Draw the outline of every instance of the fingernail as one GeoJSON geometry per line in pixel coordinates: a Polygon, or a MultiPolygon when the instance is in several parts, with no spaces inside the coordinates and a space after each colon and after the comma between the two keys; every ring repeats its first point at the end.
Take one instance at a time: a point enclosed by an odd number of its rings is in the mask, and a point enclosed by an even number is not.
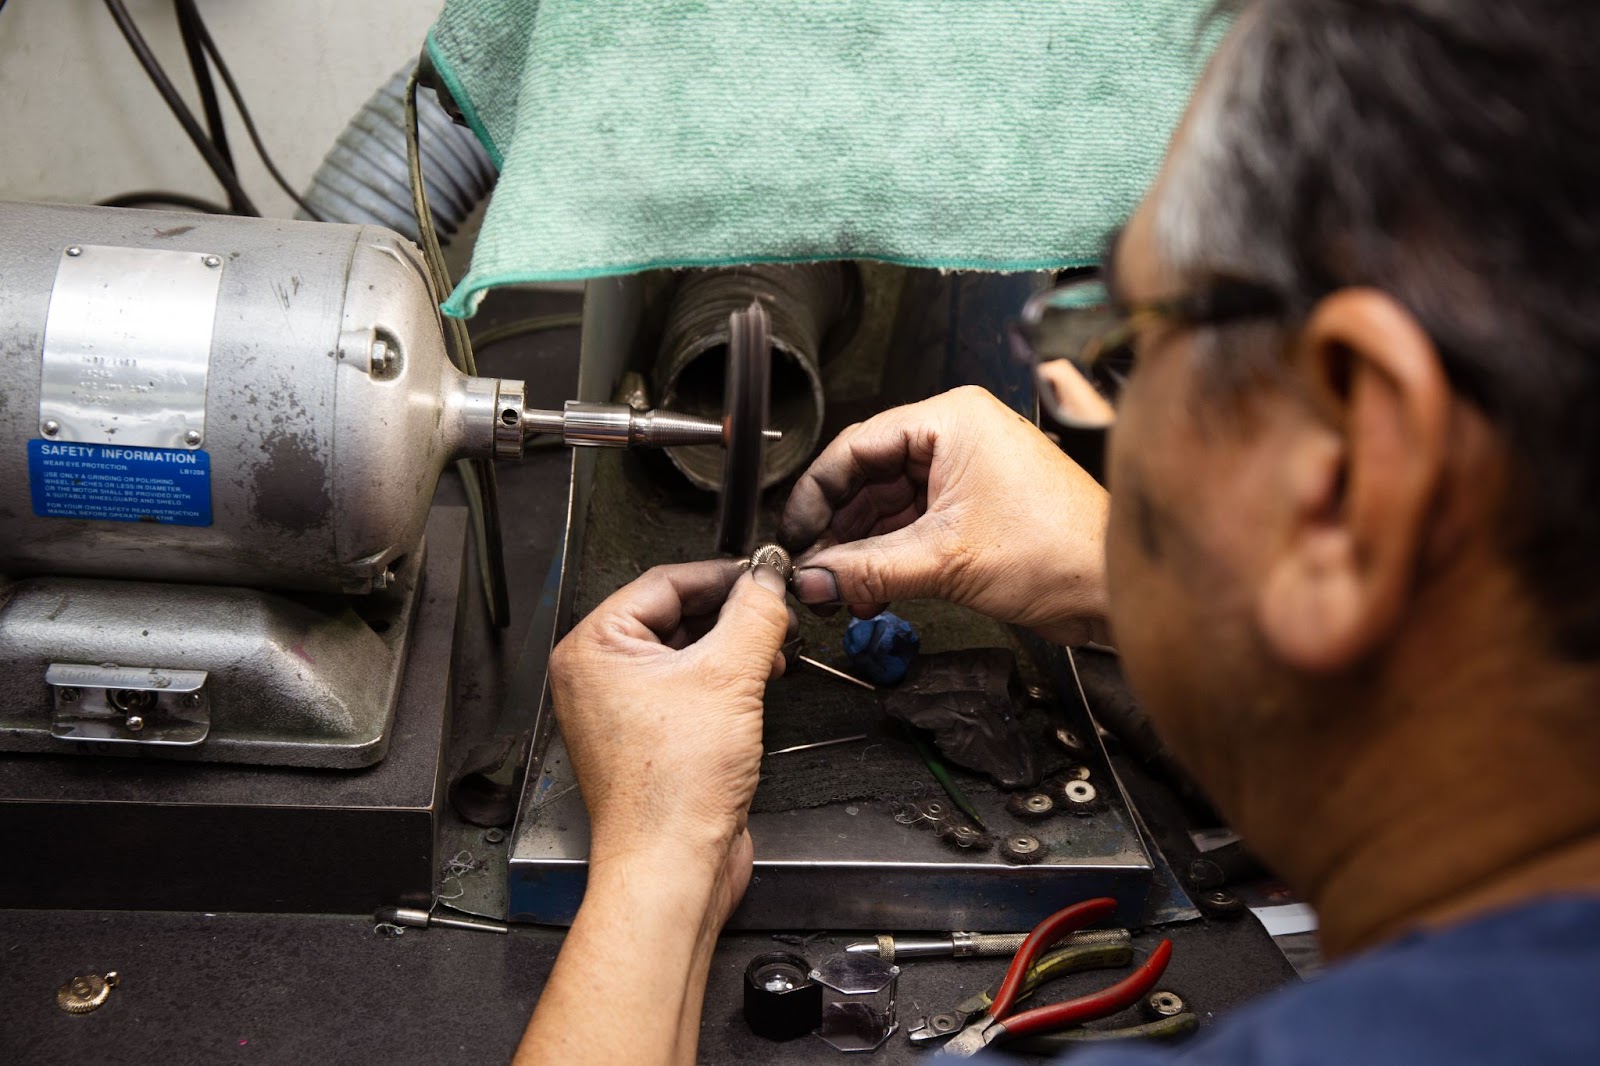
{"type": "Polygon", "coordinates": [[[800,568],[795,572],[792,582],[795,595],[802,603],[813,604],[826,604],[840,602],[839,588],[836,576],[828,569],[817,567],[800,568]]]}
{"type": "Polygon", "coordinates": [[[776,568],[766,564],[761,564],[753,567],[751,571],[753,580],[758,584],[781,597],[786,594],[786,584],[782,575],[776,568]]]}

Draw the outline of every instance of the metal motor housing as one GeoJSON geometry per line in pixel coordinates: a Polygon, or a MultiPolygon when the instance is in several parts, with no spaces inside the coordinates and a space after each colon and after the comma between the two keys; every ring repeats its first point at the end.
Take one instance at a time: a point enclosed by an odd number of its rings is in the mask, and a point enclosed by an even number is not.
{"type": "Polygon", "coordinates": [[[418,251],[403,236],[379,227],[0,202],[0,572],[15,577],[48,574],[227,584],[290,590],[362,593],[384,585],[393,564],[418,544],[441,469],[454,457],[494,455],[496,414],[501,401],[521,412],[522,398],[514,383],[464,377],[449,363],[418,251]],[[30,492],[30,451],[37,441],[72,441],[87,432],[142,434],[186,405],[193,425],[165,445],[205,452],[209,463],[209,524],[177,524],[42,516],[30,492]],[[216,273],[213,297],[184,298],[158,315],[136,299],[115,303],[117,285],[135,285],[147,261],[154,272],[189,269],[183,256],[161,256],[154,252],[198,254],[216,273]],[[208,317],[211,325],[203,360],[160,378],[122,350],[145,352],[152,369],[162,362],[161,331],[193,348],[196,325],[208,317]],[[81,314],[73,308],[109,308],[116,314],[81,314]]]}

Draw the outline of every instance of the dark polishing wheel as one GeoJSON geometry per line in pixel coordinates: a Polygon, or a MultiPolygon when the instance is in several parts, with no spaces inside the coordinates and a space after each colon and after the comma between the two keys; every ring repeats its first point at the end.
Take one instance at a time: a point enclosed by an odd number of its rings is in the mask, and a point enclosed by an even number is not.
{"type": "Polygon", "coordinates": [[[771,360],[768,315],[757,300],[746,309],[730,314],[725,406],[727,423],[726,447],[717,530],[717,551],[736,556],[748,556],[753,549],[764,454],[763,434],[769,412],[771,360]]]}

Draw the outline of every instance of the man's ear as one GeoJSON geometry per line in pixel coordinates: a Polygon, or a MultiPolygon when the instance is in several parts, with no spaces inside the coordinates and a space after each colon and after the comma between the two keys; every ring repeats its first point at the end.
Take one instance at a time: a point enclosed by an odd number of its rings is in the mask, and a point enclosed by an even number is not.
{"type": "Polygon", "coordinates": [[[1408,310],[1380,290],[1358,288],[1336,291],[1317,304],[1295,346],[1295,371],[1309,387],[1309,406],[1297,444],[1285,450],[1283,465],[1287,524],[1258,593],[1257,622],[1269,646],[1290,666],[1310,673],[1332,673],[1348,668],[1382,644],[1401,622],[1411,593],[1432,507],[1444,476],[1451,391],[1433,342],[1408,310]]]}

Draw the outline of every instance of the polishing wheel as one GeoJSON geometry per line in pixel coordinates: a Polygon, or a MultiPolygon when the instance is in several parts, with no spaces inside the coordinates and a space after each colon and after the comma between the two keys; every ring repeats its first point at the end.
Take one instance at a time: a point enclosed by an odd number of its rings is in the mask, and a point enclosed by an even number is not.
{"type": "Polygon", "coordinates": [[[754,300],[747,309],[730,314],[725,404],[727,415],[726,449],[717,530],[717,551],[736,556],[748,556],[754,547],[757,514],[764,461],[764,437],[770,402],[771,350],[768,315],[759,302],[754,300]]]}

